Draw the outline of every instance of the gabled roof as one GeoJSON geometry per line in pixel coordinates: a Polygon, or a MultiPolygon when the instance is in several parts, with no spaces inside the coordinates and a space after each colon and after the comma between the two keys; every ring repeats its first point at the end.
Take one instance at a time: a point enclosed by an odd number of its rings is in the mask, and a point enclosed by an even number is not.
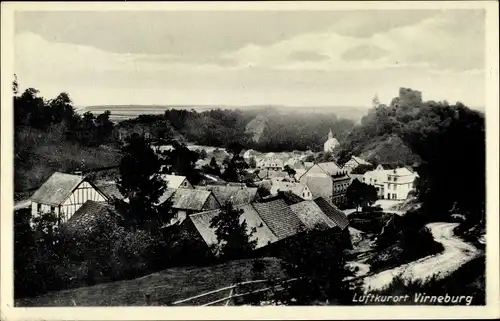
{"type": "Polygon", "coordinates": [[[317,197],[329,194],[331,196],[333,185],[333,181],[331,177],[326,175],[322,176],[306,176],[302,175],[301,182],[305,184],[309,189],[314,197],[317,197]]]}
{"type": "Polygon", "coordinates": [[[61,205],[70,195],[73,191],[84,179],[84,177],[76,175],[69,174],[58,172],[56,172],[32,195],[31,200],[38,203],[56,206],[61,205]]]}
{"type": "MultiPolygon", "coordinates": [[[[256,232],[252,236],[252,240],[257,240],[256,248],[260,248],[277,241],[278,239],[259,216],[256,210],[249,204],[236,206],[235,209],[243,210],[243,213],[240,217],[240,222],[245,220],[247,224],[247,233],[253,228],[256,228],[256,232]]],[[[213,210],[211,211],[203,212],[190,215],[189,217],[207,245],[210,246],[217,243],[217,238],[214,228],[210,228],[210,223],[212,219],[220,214],[220,210],[213,210]]]]}
{"type": "Polygon", "coordinates": [[[212,191],[215,197],[219,202],[221,204],[223,204],[230,200],[233,205],[247,204],[255,200],[257,196],[257,188],[244,187],[232,186],[228,185],[224,186],[218,185],[209,185],[205,186],[197,186],[197,189],[200,189],[212,191]]]}
{"type": "Polygon", "coordinates": [[[332,203],[328,201],[322,197],[318,197],[314,201],[322,211],[324,213],[338,226],[343,230],[344,229],[349,225],[349,222],[346,215],[332,203]]]}
{"type": "Polygon", "coordinates": [[[181,176],[173,175],[162,174],[161,177],[163,180],[167,182],[167,188],[180,188],[182,187],[182,183],[186,180],[186,177],[185,176],[181,176]]]}
{"type": "Polygon", "coordinates": [[[274,181],[272,182],[271,193],[273,194],[277,193],[279,191],[290,191],[295,194],[300,196],[305,188],[306,188],[306,185],[298,182],[290,182],[278,181],[274,181]]]}
{"type": "Polygon", "coordinates": [[[262,203],[253,203],[252,205],[262,219],[270,229],[280,240],[292,236],[305,230],[307,228],[298,217],[282,199],[279,199],[262,203]]]}
{"type": "Polygon", "coordinates": [[[112,181],[99,181],[95,182],[95,184],[99,189],[104,194],[110,199],[114,199],[115,198],[121,200],[125,198],[121,193],[118,188],[116,182],[112,181]]]}
{"type": "Polygon", "coordinates": [[[317,227],[322,228],[332,228],[338,225],[326,215],[317,204],[313,201],[304,201],[299,203],[291,205],[290,208],[299,218],[306,226],[309,229],[313,229],[317,227]]]}
{"type": "Polygon", "coordinates": [[[106,203],[98,202],[93,201],[89,200],[82,205],[69,219],[65,224],[66,227],[72,230],[88,230],[94,228],[101,222],[107,223],[111,225],[117,223],[121,218],[121,217],[112,206],[106,203]]]}
{"type": "Polygon", "coordinates": [[[179,188],[174,191],[171,199],[172,203],[172,207],[176,209],[191,210],[201,210],[207,201],[210,196],[213,195],[211,191],[198,189],[185,189],[179,188]]]}
{"type": "Polygon", "coordinates": [[[358,164],[363,165],[370,165],[372,164],[368,162],[361,158],[356,156],[352,156],[351,159],[355,160],[358,164]]]}
{"type": "Polygon", "coordinates": [[[341,170],[340,166],[335,162],[331,161],[333,162],[328,162],[320,163],[316,164],[328,174],[331,175],[337,174],[336,173],[341,170]]]}

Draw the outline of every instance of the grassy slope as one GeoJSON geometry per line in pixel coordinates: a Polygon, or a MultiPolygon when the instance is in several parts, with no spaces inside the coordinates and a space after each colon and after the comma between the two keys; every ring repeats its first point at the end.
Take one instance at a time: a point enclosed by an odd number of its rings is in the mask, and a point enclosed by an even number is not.
{"type": "MultiPolygon", "coordinates": [[[[102,284],[90,287],[86,287],[50,293],[34,298],[23,299],[16,302],[16,306],[74,306],[73,299],[77,306],[134,306],[145,305],[144,292],[150,292],[152,305],[163,305],[209,291],[233,284],[237,278],[244,280],[255,279],[252,270],[252,259],[233,261],[218,265],[203,267],[182,267],[169,269],[135,279],[102,284]],[[160,286],[163,288],[153,289],[160,286]]],[[[265,265],[266,269],[263,274],[264,277],[284,277],[279,260],[272,258],[265,258],[265,265]]]]}
{"type": "MultiPolygon", "coordinates": [[[[14,177],[16,191],[37,188],[51,175],[56,171],[68,172],[77,170],[80,166],[83,160],[86,168],[95,168],[115,165],[119,163],[120,155],[117,150],[106,146],[94,147],[85,147],[68,141],[64,139],[63,130],[55,126],[46,132],[26,128],[19,131],[17,137],[14,148],[17,155],[16,159],[14,177]]],[[[23,198],[25,193],[15,198],[23,198]]]]}
{"type": "Polygon", "coordinates": [[[359,154],[360,157],[367,160],[378,163],[398,163],[411,165],[415,162],[419,162],[420,160],[419,156],[413,153],[409,147],[405,144],[399,136],[395,135],[386,135],[388,136],[376,137],[371,139],[360,149],[359,154]]]}

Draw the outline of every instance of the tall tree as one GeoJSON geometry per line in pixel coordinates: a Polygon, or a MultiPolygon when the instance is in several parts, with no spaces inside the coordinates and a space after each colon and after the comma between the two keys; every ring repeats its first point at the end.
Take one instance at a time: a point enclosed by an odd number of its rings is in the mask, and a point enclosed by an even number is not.
{"type": "Polygon", "coordinates": [[[162,164],[166,166],[168,173],[174,173],[177,175],[186,176],[191,183],[195,185],[199,183],[201,179],[199,171],[196,168],[196,163],[200,156],[198,152],[190,150],[185,144],[174,141],[172,149],[163,153],[163,157],[161,159],[162,164]]]}
{"type": "Polygon", "coordinates": [[[128,199],[128,203],[125,209],[128,219],[134,224],[138,226],[153,228],[168,220],[168,210],[159,204],[159,199],[166,189],[166,183],[159,175],[161,165],[157,155],[146,142],[142,136],[136,134],[131,136],[129,140],[122,150],[124,155],[119,166],[119,170],[120,176],[117,182],[119,191],[128,199]]]}
{"type": "Polygon", "coordinates": [[[215,233],[218,241],[217,250],[218,255],[228,258],[237,258],[246,255],[256,247],[256,240],[251,240],[252,235],[256,232],[255,228],[251,229],[250,232],[247,231],[248,227],[245,220],[240,221],[240,218],[243,213],[242,210],[235,209],[230,201],[224,204],[220,210],[220,214],[212,219],[210,223],[210,227],[215,229],[215,233]]]}
{"type": "Polygon", "coordinates": [[[356,211],[358,211],[360,206],[364,206],[373,204],[377,199],[377,191],[375,187],[361,182],[356,178],[347,189],[346,194],[347,201],[352,204],[356,206],[356,211]]]}

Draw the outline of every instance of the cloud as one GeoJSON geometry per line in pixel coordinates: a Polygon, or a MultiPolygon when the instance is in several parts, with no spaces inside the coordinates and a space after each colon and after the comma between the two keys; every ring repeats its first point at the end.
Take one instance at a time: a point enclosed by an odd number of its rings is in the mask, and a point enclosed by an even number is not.
{"type": "Polygon", "coordinates": [[[355,47],[354,47],[347,50],[342,53],[341,57],[346,61],[371,60],[372,61],[388,55],[388,51],[379,47],[375,45],[360,45],[355,47]]]}
{"type": "Polygon", "coordinates": [[[292,60],[305,61],[322,61],[327,60],[330,58],[326,55],[325,55],[311,51],[292,51],[288,56],[288,58],[292,60]]]}
{"type": "MultiPolygon", "coordinates": [[[[128,45],[118,52],[89,44],[85,45],[56,40],[50,41],[38,33],[19,31],[15,37],[15,69],[21,84],[38,88],[45,97],[51,97],[62,91],[69,92],[77,104],[124,103],[164,104],[169,103],[192,103],[257,104],[264,103],[302,105],[369,105],[374,93],[387,100],[397,94],[397,87],[405,86],[423,90],[425,99],[462,100],[479,106],[484,100],[484,18],[481,12],[442,12],[411,24],[395,24],[388,31],[386,25],[377,27],[374,34],[361,37],[358,33],[334,32],[332,28],[342,29],[330,21],[330,25],[309,30],[305,28],[281,35],[276,34],[268,38],[252,38],[249,30],[239,42],[236,32],[227,30],[228,36],[219,30],[220,43],[210,48],[206,47],[214,35],[215,26],[206,34],[192,30],[186,33],[181,46],[156,53],[146,45],[144,51],[139,50],[144,43],[137,39],[135,52],[129,52],[128,45]],[[203,43],[196,42],[206,36],[203,43]]],[[[120,38],[114,42],[135,41],[139,33],[125,33],[133,26],[125,26],[110,35],[120,38]]],[[[145,33],[148,43],[166,41],[151,28],[151,33],[145,33]]],[[[253,22],[253,27],[259,29],[258,34],[265,33],[267,26],[253,22]]],[[[77,26],[73,24],[60,33],[71,34],[77,26]]],[[[175,44],[179,39],[166,37],[175,44]]],[[[277,22],[279,15],[272,16],[277,22]]]]}
{"type": "Polygon", "coordinates": [[[444,11],[439,15],[415,25],[391,30],[384,34],[373,36],[373,42],[390,49],[390,55],[386,61],[393,61],[406,62],[412,64],[426,64],[429,68],[438,69],[460,70],[464,71],[470,69],[485,69],[485,25],[484,12],[479,10],[455,10],[453,11],[444,11]]]}

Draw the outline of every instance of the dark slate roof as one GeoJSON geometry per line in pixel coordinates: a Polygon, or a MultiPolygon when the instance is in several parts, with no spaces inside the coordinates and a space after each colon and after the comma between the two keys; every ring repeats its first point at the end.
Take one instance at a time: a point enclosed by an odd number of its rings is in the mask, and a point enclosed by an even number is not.
{"type": "Polygon", "coordinates": [[[298,217],[282,199],[275,200],[263,203],[253,203],[252,205],[262,219],[270,229],[280,240],[289,237],[306,230],[306,227],[298,217]]]}
{"type": "Polygon", "coordinates": [[[69,196],[72,192],[84,179],[82,176],[75,175],[58,172],[55,172],[33,195],[31,199],[33,202],[57,206],[63,203],[69,196]]]}
{"type": "Polygon", "coordinates": [[[332,228],[338,226],[335,222],[328,217],[314,201],[305,201],[289,206],[292,210],[301,220],[307,227],[308,229],[323,228],[332,228]]]}
{"type": "Polygon", "coordinates": [[[339,209],[332,203],[328,201],[322,197],[317,197],[314,201],[322,211],[324,213],[338,226],[343,230],[344,229],[349,225],[349,222],[344,212],[339,209]]]}
{"type": "Polygon", "coordinates": [[[176,209],[191,210],[201,210],[207,201],[210,196],[213,195],[211,191],[198,189],[184,189],[180,188],[176,189],[171,198],[172,203],[172,207],[176,209]]]}
{"type": "Polygon", "coordinates": [[[101,191],[110,199],[116,198],[117,199],[122,200],[125,198],[121,193],[118,188],[116,182],[112,181],[97,181],[95,184],[99,189],[101,191]]]}
{"type": "MultiPolygon", "coordinates": [[[[271,231],[259,216],[256,210],[252,207],[251,203],[246,205],[236,206],[235,209],[243,210],[243,213],[240,217],[240,222],[245,220],[247,224],[247,233],[254,227],[256,231],[251,238],[253,240],[257,240],[257,244],[256,248],[260,248],[277,241],[278,239],[271,231]]],[[[217,243],[217,237],[215,233],[215,229],[210,227],[210,223],[212,218],[220,214],[220,210],[213,210],[211,211],[203,212],[190,215],[189,217],[204,240],[206,244],[210,246],[217,243]]]]}
{"type": "Polygon", "coordinates": [[[252,202],[256,199],[257,195],[257,188],[244,187],[232,186],[224,185],[226,186],[214,185],[209,185],[205,186],[197,186],[197,188],[211,191],[220,204],[224,204],[231,199],[233,205],[247,204],[252,202]]]}
{"type": "Polygon", "coordinates": [[[98,202],[93,201],[89,200],[80,207],[70,218],[65,224],[66,227],[73,230],[88,230],[95,227],[99,222],[100,219],[107,223],[112,224],[117,222],[122,218],[115,210],[112,206],[106,203],[98,202]]]}

